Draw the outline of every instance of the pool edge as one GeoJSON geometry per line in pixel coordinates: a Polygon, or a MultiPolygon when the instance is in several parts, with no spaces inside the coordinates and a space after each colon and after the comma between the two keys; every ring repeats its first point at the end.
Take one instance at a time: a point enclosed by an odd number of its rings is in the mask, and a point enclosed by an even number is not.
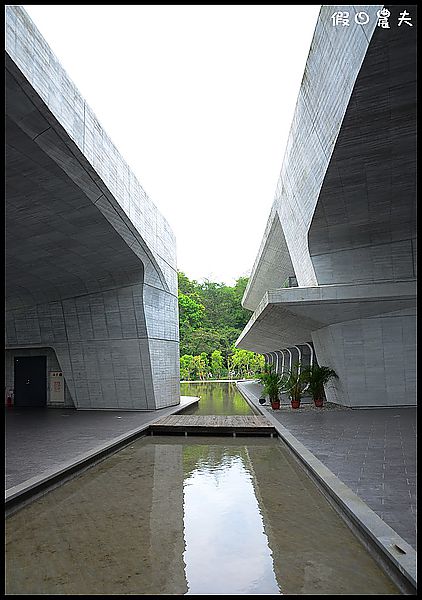
{"type": "Polygon", "coordinates": [[[415,595],[417,588],[416,563],[417,554],[413,547],[402,538],[386,523],[358,496],[336,476],[282,425],[269,412],[259,405],[258,400],[249,390],[244,389],[243,382],[236,382],[236,387],[248,403],[255,408],[271,422],[277,431],[279,440],[292,450],[293,454],[322,491],[331,504],[384,570],[403,593],[407,595],[415,595]],[[394,548],[396,544],[406,552],[405,556],[394,548]]]}

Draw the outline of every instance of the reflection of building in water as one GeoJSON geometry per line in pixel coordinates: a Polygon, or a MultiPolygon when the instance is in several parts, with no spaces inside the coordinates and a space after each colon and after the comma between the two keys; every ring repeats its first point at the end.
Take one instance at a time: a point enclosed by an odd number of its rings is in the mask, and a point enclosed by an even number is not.
{"type": "MultiPolygon", "coordinates": [[[[308,557],[303,547],[303,542],[298,521],[303,521],[302,511],[295,510],[298,505],[293,480],[295,476],[294,470],[283,472],[283,480],[279,479],[278,469],[270,463],[275,459],[274,448],[260,448],[250,445],[248,449],[248,457],[253,478],[253,483],[266,534],[272,554],[274,572],[279,586],[283,594],[296,593],[307,593],[305,586],[298,586],[298,582],[305,581],[305,565],[312,565],[314,552],[308,557]]],[[[299,494],[304,492],[300,486],[299,494]]]]}
{"type": "Polygon", "coordinates": [[[126,448],[73,480],[54,490],[10,517],[7,521],[6,578],[8,594],[182,594],[187,591],[183,560],[183,475],[181,455],[182,447],[175,445],[158,445],[153,439],[134,443],[134,448],[126,448]]]}
{"type": "Polygon", "coordinates": [[[361,594],[398,593],[397,588],[381,570],[363,546],[355,537],[296,461],[290,452],[277,443],[264,447],[248,443],[248,452],[255,491],[272,554],[275,576],[283,594],[348,594],[352,589],[354,594],[361,594]]]}
{"type": "Polygon", "coordinates": [[[188,590],[185,575],[183,556],[184,548],[183,515],[183,481],[184,477],[182,457],[183,449],[182,444],[159,442],[154,436],[154,468],[152,494],[152,503],[150,515],[150,554],[151,558],[150,567],[153,573],[153,580],[155,584],[155,590],[151,593],[184,595],[188,590]]]}
{"type": "Polygon", "coordinates": [[[126,594],[149,595],[199,593],[212,594],[211,587],[223,586],[222,595],[235,587],[245,589],[245,594],[275,593],[264,590],[277,585],[284,594],[298,594],[396,593],[395,589],[289,454],[274,440],[205,439],[155,438],[136,442],[14,514],[7,520],[6,571],[7,594],[126,594]],[[188,493],[184,484],[195,480],[188,493]]]}

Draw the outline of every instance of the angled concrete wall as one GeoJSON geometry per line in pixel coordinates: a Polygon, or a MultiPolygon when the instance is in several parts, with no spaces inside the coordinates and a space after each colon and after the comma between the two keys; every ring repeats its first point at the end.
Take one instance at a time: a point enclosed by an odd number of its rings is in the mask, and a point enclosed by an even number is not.
{"type": "Polygon", "coordinates": [[[370,6],[325,6],[321,8],[304,73],[270,217],[242,304],[255,312],[236,344],[241,347],[266,353],[313,341],[318,362],[333,367],[341,378],[326,390],[328,399],[351,406],[376,406],[415,403],[416,316],[416,27],[397,27],[399,7],[388,7],[391,13],[389,30],[378,27],[376,13],[382,5],[370,6]],[[337,11],[349,11],[350,27],[333,26],[331,16],[337,11]],[[354,15],[363,9],[368,13],[370,21],[365,27],[354,22],[354,15]],[[299,288],[281,290],[288,275],[296,277],[299,288]]]}
{"type": "Polygon", "coordinates": [[[15,349],[50,347],[54,351],[76,408],[122,408],[138,410],[162,407],[179,403],[179,353],[176,256],[174,236],[168,224],[148,197],[24,10],[18,6],[6,6],[6,13],[6,302],[7,347],[15,349]]]}

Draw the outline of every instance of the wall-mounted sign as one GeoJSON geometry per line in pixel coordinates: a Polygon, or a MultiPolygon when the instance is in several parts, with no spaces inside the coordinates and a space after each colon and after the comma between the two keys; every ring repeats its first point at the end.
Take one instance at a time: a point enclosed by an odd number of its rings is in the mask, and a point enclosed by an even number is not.
{"type": "Polygon", "coordinates": [[[62,372],[58,371],[51,371],[50,374],[50,403],[60,403],[64,404],[64,380],[62,372]]]}

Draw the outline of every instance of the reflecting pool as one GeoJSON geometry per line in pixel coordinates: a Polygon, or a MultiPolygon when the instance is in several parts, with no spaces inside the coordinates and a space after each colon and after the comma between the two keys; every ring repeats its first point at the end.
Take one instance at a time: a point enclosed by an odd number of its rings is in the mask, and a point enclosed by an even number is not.
{"type": "Polygon", "coordinates": [[[277,439],[252,438],[155,436],[140,439],[9,517],[6,522],[6,593],[12,594],[395,594],[399,592],[327,502],[290,453],[277,439]]]}
{"type": "Polygon", "coordinates": [[[182,396],[199,396],[200,399],[198,403],[184,410],[182,414],[215,415],[250,415],[256,412],[251,407],[237,389],[235,383],[231,382],[224,383],[208,382],[202,383],[182,383],[180,387],[182,396]]]}

